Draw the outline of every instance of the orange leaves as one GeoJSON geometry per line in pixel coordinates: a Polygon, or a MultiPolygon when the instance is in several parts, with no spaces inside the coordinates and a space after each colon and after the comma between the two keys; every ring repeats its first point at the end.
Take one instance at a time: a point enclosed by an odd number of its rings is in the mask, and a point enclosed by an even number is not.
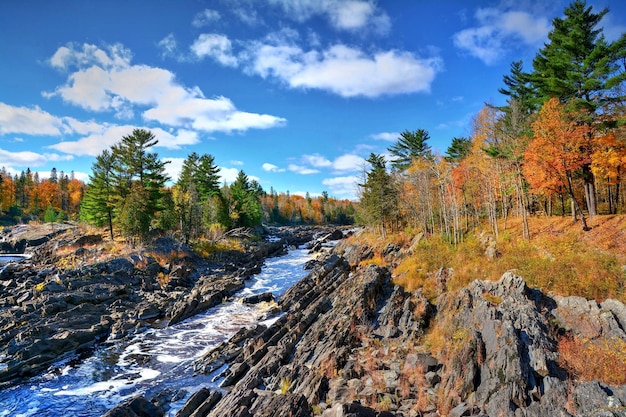
{"type": "Polygon", "coordinates": [[[540,111],[537,119],[532,126],[535,135],[527,147],[524,157],[524,175],[534,190],[553,192],[565,187],[569,175],[570,179],[574,171],[591,162],[592,141],[590,131],[588,126],[576,123],[569,115],[558,99],[554,98],[544,104],[540,111]]]}
{"type": "Polygon", "coordinates": [[[594,175],[608,179],[609,184],[613,185],[619,183],[621,175],[626,168],[626,141],[619,139],[613,131],[601,136],[597,138],[597,146],[592,155],[592,168],[594,175]]]}

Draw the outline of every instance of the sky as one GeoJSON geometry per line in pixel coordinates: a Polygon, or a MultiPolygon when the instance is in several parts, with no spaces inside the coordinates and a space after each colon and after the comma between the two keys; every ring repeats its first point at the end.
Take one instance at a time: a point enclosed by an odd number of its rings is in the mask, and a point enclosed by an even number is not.
{"type": "MultiPolygon", "coordinates": [[[[561,17],[569,1],[519,0],[486,1],[460,0],[109,0],[1,0],[0,5],[0,165],[13,175],[29,168],[45,179],[53,168],[88,182],[94,158],[137,128],[149,129],[160,142],[150,150],[168,162],[166,171],[175,183],[184,159],[191,153],[213,155],[224,182],[231,183],[241,169],[268,191],[317,196],[324,191],[337,198],[356,199],[369,153],[385,154],[404,130],[426,129],[432,150],[444,155],[453,137],[470,136],[472,119],[486,103],[503,104],[506,98],[497,92],[513,61],[523,60],[525,70],[531,71],[533,58],[546,41],[554,17],[561,17]]],[[[607,40],[615,40],[626,31],[626,2],[619,0],[586,1],[595,11],[610,10],[601,23],[607,40]]]]}

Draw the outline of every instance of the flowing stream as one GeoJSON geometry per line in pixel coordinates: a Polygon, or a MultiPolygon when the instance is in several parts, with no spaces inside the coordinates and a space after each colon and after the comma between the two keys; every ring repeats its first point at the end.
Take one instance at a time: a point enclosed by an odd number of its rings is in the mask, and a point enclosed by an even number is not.
{"type": "MultiPolygon", "coordinates": [[[[27,382],[0,391],[0,417],[58,417],[81,417],[100,416],[121,402],[140,394],[151,397],[165,391],[180,394],[166,415],[172,417],[184,404],[189,395],[203,386],[216,386],[215,377],[221,370],[216,371],[213,375],[193,375],[193,361],[220,343],[226,340],[243,327],[259,323],[264,313],[263,305],[245,305],[236,301],[224,303],[196,316],[170,327],[151,329],[129,340],[119,341],[96,348],[89,357],[72,359],[56,365],[43,375],[31,379],[27,382]]],[[[275,296],[279,296],[304,276],[303,265],[310,257],[305,249],[295,249],[284,256],[267,259],[261,273],[247,281],[246,286],[235,298],[271,291],[275,296]]]]}

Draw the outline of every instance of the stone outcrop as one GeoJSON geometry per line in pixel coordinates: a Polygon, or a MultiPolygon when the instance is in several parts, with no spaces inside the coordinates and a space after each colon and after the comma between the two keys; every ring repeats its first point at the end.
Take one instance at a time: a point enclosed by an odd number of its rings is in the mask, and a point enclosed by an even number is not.
{"type": "MultiPolygon", "coordinates": [[[[19,382],[20,378],[36,375],[63,358],[82,352],[107,339],[118,339],[143,330],[155,320],[176,323],[219,303],[243,287],[243,281],[258,272],[266,258],[282,253],[288,240],[279,238],[271,242],[260,240],[248,246],[245,250],[222,254],[221,259],[204,260],[183,244],[167,238],[156,238],[142,251],[96,263],[90,261],[102,255],[100,235],[84,236],[76,234],[73,228],[69,227],[37,227],[21,226],[3,231],[3,242],[10,246],[10,251],[25,250],[33,255],[29,263],[9,264],[0,270],[0,385],[19,382]],[[155,255],[166,259],[171,252],[177,256],[166,264],[157,262],[155,255]]],[[[312,238],[323,229],[308,228],[286,234],[293,243],[312,238]]]]}
{"type": "MultiPolygon", "coordinates": [[[[314,262],[308,275],[278,300],[284,313],[269,329],[260,326],[241,331],[231,340],[220,345],[196,363],[196,372],[214,373],[228,363],[228,368],[217,376],[224,397],[210,408],[203,408],[203,416],[281,416],[285,415],[360,416],[553,416],[622,416],[626,398],[626,386],[608,386],[597,381],[580,382],[563,369],[557,346],[559,338],[566,332],[584,338],[626,338],[625,329],[626,308],[620,301],[608,300],[600,304],[577,297],[555,297],[529,288],[521,277],[506,272],[498,282],[476,281],[460,291],[443,293],[433,305],[418,291],[410,295],[393,284],[388,270],[377,266],[359,267],[360,260],[372,256],[367,248],[341,245],[334,252],[314,262]]],[[[402,256],[402,249],[389,247],[388,256],[402,256]]]]}

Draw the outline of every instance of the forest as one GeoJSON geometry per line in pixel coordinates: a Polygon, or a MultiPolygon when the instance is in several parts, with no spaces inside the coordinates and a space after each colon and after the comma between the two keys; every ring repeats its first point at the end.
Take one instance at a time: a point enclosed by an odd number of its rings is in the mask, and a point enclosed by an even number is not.
{"type": "Polygon", "coordinates": [[[255,227],[263,222],[282,225],[313,224],[333,224],[342,225],[354,223],[355,209],[352,201],[333,199],[325,191],[317,198],[279,193],[271,189],[269,193],[263,190],[259,183],[240,171],[233,184],[220,184],[219,169],[212,155],[191,153],[185,161],[179,179],[172,185],[168,185],[169,178],[165,172],[166,163],[160,160],[158,155],[149,149],[159,142],[149,130],[136,129],[117,144],[97,155],[87,184],[63,172],[58,173],[53,169],[49,178],[43,180],[29,170],[13,177],[3,168],[0,172],[0,221],[6,225],[34,220],[49,222],[69,220],[81,220],[98,227],[105,227],[111,240],[118,234],[132,242],[144,240],[153,230],[173,234],[187,242],[201,238],[218,237],[230,230],[255,227]]]}
{"type": "Polygon", "coordinates": [[[422,129],[404,131],[389,150],[390,162],[382,154],[371,154],[368,160],[371,168],[364,177],[361,186],[360,219],[384,234],[409,228],[431,235],[436,234],[457,245],[471,228],[487,222],[495,238],[511,217],[522,219],[524,238],[530,238],[528,216],[573,216],[585,231],[589,229],[588,219],[600,214],[624,213],[626,201],[622,188],[626,159],[626,109],[625,105],[626,53],[626,33],[613,43],[605,40],[600,22],[608,9],[596,13],[583,2],[575,1],[565,9],[565,17],[554,19],[548,41],[533,59],[532,70],[526,72],[522,61],[513,62],[499,92],[506,97],[506,106],[486,104],[473,119],[470,136],[453,138],[444,156],[434,153],[429,144],[430,134],[422,129]]]}

